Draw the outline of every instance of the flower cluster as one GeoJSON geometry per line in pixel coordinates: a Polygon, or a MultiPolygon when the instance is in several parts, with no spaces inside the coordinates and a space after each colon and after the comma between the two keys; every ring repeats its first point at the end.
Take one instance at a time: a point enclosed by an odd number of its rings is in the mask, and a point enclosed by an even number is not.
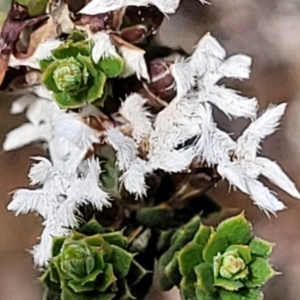
{"type": "Polygon", "coordinates": [[[252,236],[251,228],[242,214],[228,219],[219,224],[216,229],[201,224],[198,217],[194,218],[187,224],[173,233],[168,239],[162,233],[160,245],[165,244],[167,249],[160,259],[158,265],[160,277],[160,281],[163,289],[167,290],[178,284],[180,288],[182,299],[215,299],[226,300],[245,299],[258,300],[262,299],[262,294],[260,288],[265,282],[276,274],[269,263],[268,259],[272,251],[272,244],[258,238],[252,236]]]}
{"type": "Polygon", "coordinates": [[[75,232],[66,237],[57,237],[53,239],[52,254],[52,258],[48,268],[41,278],[51,292],[59,294],[61,300],[74,299],[122,299],[126,297],[133,297],[130,292],[133,285],[137,284],[146,273],[146,271],[134,258],[134,254],[127,250],[128,246],[127,239],[121,232],[106,232],[96,220],[91,220],[75,232]]]}
{"type": "MultiPolygon", "coordinates": [[[[20,54],[15,40],[11,41],[14,50],[7,60],[10,67],[22,66],[38,75],[33,83],[25,76],[25,90],[10,85],[9,90],[23,95],[13,103],[12,113],[20,113],[26,110],[28,122],[8,133],[3,145],[4,150],[9,151],[36,141],[45,141],[50,158],[38,157],[29,172],[30,182],[36,189],[20,189],[14,192],[13,199],[7,208],[18,214],[34,211],[42,216],[44,229],[40,244],[33,249],[35,264],[42,266],[48,265],[53,255],[51,251],[53,236],[69,236],[72,229],[77,228],[83,218],[80,207],[90,205],[98,212],[115,202],[109,200],[124,200],[121,205],[124,217],[129,219],[138,214],[131,212],[133,199],[144,200],[136,203],[155,203],[149,195],[149,178],[158,177],[158,181],[169,174],[175,175],[197,174],[197,166],[208,168],[217,172],[219,177],[228,181],[230,185],[249,195],[256,205],[267,213],[274,214],[286,207],[269,188],[259,181],[261,175],[295,198],[300,198],[300,194],[294,184],[275,161],[259,156],[262,141],[275,132],[286,109],[286,104],[268,107],[262,114],[258,114],[258,101],[254,98],[248,98],[219,83],[223,79],[245,80],[250,76],[251,58],[242,54],[229,56],[219,42],[209,32],[202,37],[190,56],[184,55],[148,58],[149,46],[153,36],[163,21],[164,14],[174,13],[179,5],[179,0],[125,1],[93,0],[84,2],[78,9],[73,7],[71,1],[50,1],[46,9],[45,34],[37,45],[32,45],[33,37],[29,42],[27,55],[20,54]],[[237,139],[233,139],[230,133],[219,128],[213,114],[214,109],[220,110],[229,118],[246,118],[251,122],[237,139]],[[108,147],[113,155],[108,169],[99,159],[99,152],[104,152],[108,147]],[[114,183],[114,193],[109,193],[101,177],[102,170],[114,183]]],[[[253,247],[260,247],[260,241],[250,239],[239,241],[227,239],[219,249],[219,234],[209,232],[209,240],[206,244],[208,256],[203,262],[211,264],[197,267],[197,275],[200,283],[207,271],[211,280],[208,290],[220,292],[222,300],[236,299],[232,291],[249,289],[258,295],[249,276],[258,263],[262,269],[268,266],[265,262],[265,254],[256,253],[253,247]]],[[[66,269],[64,262],[69,263],[69,255],[81,261],[82,255],[89,260],[80,266],[85,281],[93,273],[92,259],[97,251],[85,239],[61,250],[56,268],[63,274],[62,278],[74,291],[78,286],[78,270],[70,277],[68,273],[72,263],[66,269]]],[[[17,1],[24,7],[32,5],[32,1],[17,1]]],[[[199,295],[207,290],[205,285],[196,290],[199,295]]],[[[16,41],[27,35],[17,31],[16,41]]],[[[184,270],[182,276],[188,278],[184,270]]]]}

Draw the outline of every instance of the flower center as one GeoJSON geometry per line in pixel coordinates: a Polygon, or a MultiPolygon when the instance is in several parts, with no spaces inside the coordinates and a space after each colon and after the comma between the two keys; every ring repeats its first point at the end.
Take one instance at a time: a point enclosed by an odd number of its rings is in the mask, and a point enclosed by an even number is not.
{"type": "Polygon", "coordinates": [[[80,66],[74,63],[67,62],[63,62],[55,71],[54,70],[53,77],[58,89],[61,91],[69,92],[75,90],[79,88],[82,80],[82,74],[80,66]]]}

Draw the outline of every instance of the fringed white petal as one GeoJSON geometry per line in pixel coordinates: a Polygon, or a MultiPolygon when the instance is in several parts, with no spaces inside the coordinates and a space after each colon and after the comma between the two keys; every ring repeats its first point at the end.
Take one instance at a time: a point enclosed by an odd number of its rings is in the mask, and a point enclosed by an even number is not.
{"type": "Polygon", "coordinates": [[[42,123],[49,123],[56,112],[58,112],[58,108],[56,104],[52,101],[51,101],[44,99],[39,99],[38,101],[34,101],[28,108],[26,112],[26,117],[33,125],[38,126],[42,123]]]}
{"type": "Polygon", "coordinates": [[[171,173],[176,173],[186,171],[189,167],[193,160],[195,156],[194,152],[192,148],[180,149],[181,150],[159,148],[149,155],[149,164],[154,171],[159,169],[171,173]]]}
{"type": "Polygon", "coordinates": [[[253,200],[255,205],[256,205],[261,209],[268,215],[268,212],[274,214],[278,211],[284,210],[286,208],[284,204],[280,201],[277,198],[273,192],[272,192],[265,186],[260,182],[256,180],[247,180],[247,184],[251,199],[253,200]]]}
{"type": "Polygon", "coordinates": [[[146,195],[147,189],[145,178],[146,174],[152,171],[144,160],[138,158],[132,162],[129,167],[122,175],[120,179],[121,182],[129,193],[133,194],[140,198],[146,195]]]}
{"type": "Polygon", "coordinates": [[[215,123],[212,118],[212,111],[210,106],[204,103],[203,107],[205,112],[202,116],[202,132],[194,146],[194,150],[196,155],[201,157],[203,161],[204,161],[210,166],[225,162],[229,160],[230,153],[235,149],[235,143],[227,133],[218,129],[215,123]]]}
{"type": "Polygon", "coordinates": [[[279,165],[275,162],[268,159],[269,158],[257,157],[254,161],[260,166],[261,170],[261,174],[267,178],[273,183],[292,196],[299,199],[300,198],[300,194],[295,185],[283,171],[279,165]]]}
{"type": "Polygon", "coordinates": [[[44,184],[48,178],[52,175],[53,170],[53,166],[50,160],[44,157],[33,157],[31,158],[38,162],[33,164],[32,164],[31,168],[30,168],[28,176],[30,180],[30,184],[33,185],[40,184],[44,184]]]}
{"type": "Polygon", "coordinates": [[[25,95],[24,95],[15,100],[12,104],[10,111],[11,114],[19,114],[23,112],[24,112],[25,109],[39,99],[38,98],[36,95],[32,94],[27,94],[25,95]]]}
{"type": "Polygon", "coordinates": [[[220,66],[226,55],[226,51],[224,49],[215,38],[208,33],[199,41],[194,52],[190,58],[190,62],[189,60],[191,70],[196,73],[199,78],[207,72],[212,73],[216,71],[220,66]]]}
{"type": "Polygon", "coordinates": [[[285,111],[287,104],[284,103],[277,106],[273,106],[268,108],[263,114],[248,126],[244,131],[242,135],[238,138],[235,153],[238,157],[242,157],[252,159],[256,158],[256,154],[260,149],[260,145],[261,141],[271,134],[276,130],[283,115],[285,111]]]}
{"type": "Polygon", "coordinates": [[[124,68],[122,73],[119,77],[128,77],[132,75],[136,75],[138,79],[145,79],[149,81],[149,76],[147,67],[146,62],[144,57],[145,51],[141,49],[137,48],[130,48],[126,46],[121,46],[120,45],[119,50],[124,61],[124,68]]]}
{"type": "Polygon", "coordinates": [[[207,101],[218,107],[223,113],[229,117],[233,117],[238,118],[242,117],[252,119],[256,117],[257,110],[258,106],[257,100],[254,98],[249,98],[239,95],[235,90],[227,88],[223,86],[219,86],[215,85],[205,90],[199,92],[199,98],[207,101]]]}
{"type": "Polygon", "coordinates": [[[45,227],[41,235],[40,242],[39,244],[34,246],[31,252],[33,255],[35,265],[42,267],[43,266],[47,266],[50,259],[51,259],[52,255],[52,248],[53,238],[56,237],[62,237],[67,235],[70,234],[70,230],[66,228],[59,226],[56,222],[52,221],[52,222],[48,221],[43,223],[44,227],[45,227]]]}
{"type": "Polygon", "coordinates": [[[36,190],[20,189],[16,191],[15,191],[13,195],[13,197],[10,203],[8,204],[7,209],[11,211],[14,211],[16,216],[20,215],[21,214],[26,214],[30,212],[36,212],[42,216],[45,217],[47,213],[47,206],[46,204],[48,199],[47,198],[42,190],[36,190]]]}
{"type": "Polygon", "coordinates": [[[241,54],[237,54],[230,57],[225,60],[221,65],[218,71],[223,75],[223,77],[239,79],[248,79],[250,76],[250,68],[252,63],[252,59],[249,56],[241,54]]]}
{"type": "Polygon", "coordinates": [[[140,95],[135,93],[126,98],[126,99],[123,103],[119,111],[124,118],[130,122],[132,129],[132,135],[135,140],[139,143],[143,139],[149,136],[151,132],[152,128],[152,122],[151,118],[152,118],[151,114],[147,110],[145,106],[147,100],[140,95]]]}
{"type": "Polygon", "coordinates": [[[21,66],[26,66],[35,69],[40,69],[39,61],[43,59],[45,59],[51,57],[52,55],[51,51],[59,46],[62,42],[62,41],[54,39],[50,40],[48,40],[42,43],[40,43],[33,55],[28,58],[24,59],[18,59],[12,55],[10,56],[9,65],[11,67],[15,67],[19,68],[21,66]]]}
{"type": "Polygon", "coordinates": [[[66,139],[78,147],[78,148],[88,150],[93,148],[93,144],[99,142],[98,132],[85,124],[81,120],[79,115],[74,113],[66,113],[61,111],[53,115],[53,127],[54,133],[56,137],[62,137],[66,139]]]}
{"type": "Polygon", "coordinates": [[[84,8],[78,12],[82,14],[93,15],[109,12],[112,11],[117,10],[125,6],[146,6],[150,4],[157,6],[160,11],[167,14],[174,14],[179,5],[180,1],[178,0],[163,0],[165,1],[157,0],[93,0],[87,4],[84,8]]]}
{"type": "Polygon", "coordinates": [[[190,91],[196,84],[196,75],[193,71],[188,61],[181,61],[183,62],[178,62],[172,65],[171,68],[171,72],[174,78],[176,83],[176,87],[177,97],[178,98],[180,99],[190,91]]]}
{"type": "Polygon", "coordinates": [[[33,125],[30,123],[25,123],[19,127],[9,132],[6,136],[3,145],[3,150],[5,151],[9,151],[17,149],[36,141],[48,141],[51,137],[49,125],[48,127],[47,124],[42,124],[41,126],[37,127],[33,125]]]}
{"type": "Polygon", "coordinates": [[[110,128],[106,131],[107,139],[108,143],[112,146],[117,153],[116,152],[118,166],[121,171],[124,171],[129,168],[130,163],[136,159],[137,155],[137,151],[136,146],[133,140],[133,139],[130,138],[122,134],[118,129],[114,128],[110,128]]]}
{"type": "Polygon", "coordinates": [[[229,182],[230,186],[236,187],[244,193],[249,195],[249,191],[246,182],[245,178],[243,175],[243,171],[238,163],[234,163],[228,162],[226,163],[217,165],[217,170],[221,177],[229,182]]]}
{"type": "Polygon", "coordinates": [[[111,56],[119,56],[114,45],[111,43],[109,35],[105,32],[98,32],[92,36],[93,42],[94,40],[94,45],[92,51],[92,58],[95,63],[98,63],[101,58],[103,57],[105,58],[111,56]]]}
{"type": "Polygon", "coordinates": [[[55,137],[49,141],[48,146],[51,158],[51,160],[57,169],[63,174],[68,175],[72,175],[76,174],[76,170],[84,158],[88,150],[77,148],[74,144],[67,140],[63,138],[59,137],[55,137]]]}

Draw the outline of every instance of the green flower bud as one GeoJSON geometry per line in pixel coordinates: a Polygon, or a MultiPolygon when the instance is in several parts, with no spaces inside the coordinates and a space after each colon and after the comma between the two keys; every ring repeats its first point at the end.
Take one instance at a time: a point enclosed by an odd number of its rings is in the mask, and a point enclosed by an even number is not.
{"type": "Polygon", "coordinates": [[[60,265],[62,270],[71,277],[84,278],[92,272],[95,267],[95,261],[94,256],[90,248],[83,244],[75,243],[65,245],[62,251],[61,257],[61,261],[60,265]]]}
{"type": "Polygon", "coordinates": [[[239,299],[250,300],[262,300],[262,295],[260,288],[271,278],[276,274],[268,260],[271,253],[273,245],[261,239],[252,236],[251,226],[245,218],[243,214],[227,219],[220,223],[217,228],[209,227],[201,223],[199,217],[193,218],[190,222],[167,235],[162,233],[159,243],[166,250],[161,256],[158,262],[158,271],[162,289],[169,290],[174,286],[178,286],[180,290],[182,300],[187,300],[191,299],[200,300],[211,300],[215,299],[226,300],[235,300],[239,299]]]}
{"type": "Polygon", "coordinates": [[[70,58],[65,60],[60,63],[59,67],[55,70],[53,74],[53,78],[57,87],[60,91],[69,92],[78,89],[82,81],[82,72],[80,64],[76,62],[74,58],[70,58]]]}
{"type": "MultiPolygon", "coordinates": [[[[56,237],[53,239],[52,258],[49,262],[48,268],[41,278],[48,288],[46,292],[45,299],[50,299],[51,295],[55,295],[56,299],[66,300],[69,299],[75,300],[92,299],[110,300],[125,299],[135,299],[131,293],[140,290],[137,286],[142,278],[148,273],[135,259],[133,254],[129,249],[128,237],[124,236],[122,232],[103,228],[93,217],[89,222],[80,227],[77,232],[72,232],[71,235],[64,237],[56,237]]],[[[142,280],[141,285],[144,284],[142,280]]]]}
{"type": "Polygon", "coordinates": [[[245,264],[243,260],[239,257],[237,257],[231,254],[227,255],[226,256],[226,252],[225,255],[223,259],[222,264],[220,268],[220,275],[221,277],[229,279],[233,277],[233,275],[234,275],[243,270],[244,270],[245,266],[245,264]]]}

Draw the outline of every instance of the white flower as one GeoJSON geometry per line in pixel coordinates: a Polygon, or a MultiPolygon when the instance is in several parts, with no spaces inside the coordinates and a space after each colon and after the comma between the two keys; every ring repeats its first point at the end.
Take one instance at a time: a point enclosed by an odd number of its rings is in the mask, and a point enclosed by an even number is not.
{"type": "Polygon", "coordinates": [[[145,79],[149,82],[149,76],[147,67],[146,62],[144,57],[145,51],[139,48],[133,46],[129,47],[124,45],[120,45],[119,50],[121,55],[124,60],[124,68],[120,76],[121,77],[128,77],[135,74],[138,79],[145,79]]]}
{"type": "Polygon", "coordinates": [[[131,162],[131,163],[128,168],[122,175],[120,179],[121,182],[129,193],[136,195],[137,199],[139,197],[146,196],[147,190],[147,188],[145,180],[145,176],[152,171],[152,168],[147,165],[147,162],[139,158],[138,158],[131,162]]]}
{"type": "Polygon", "coordinates": [[[147,110],[145,106],[147,100],[140,95],[135,93],[126,98],[126,99],[123,103],[119,111],[122,116],[130,123],[132,130],[132,136],[138,144],[145,138],[149,136],[152,130],[152,122],[151,118],[152,118],[151,114],[147,110]]]}
{"type": "Polygon", "coordinates": [[[175,12],[179,5],[180,0],[93,0],[87,4],[79,13],[84,14],[90,15],[94,15],[108,12],[116,10],[126,6],[146,6],[151,4],[157,7],[162,12],[168,14],[176,13],[175,12]]]}
{"type": "Polygon", "coordinates": [[[36,157],[38,163],[34,164],[29,173],[31,184],[42,184],[41,188],[35,190],[23,189],[17,190],[14,194],[12,201],[8,204],[8,209],[13,211],[17,214],[25,214],[31,211],[35,211],[43,217],[44,221],[43,223],[44,229],[41,239],[40,245],[34,247],[33,253],[35,262],[40,266],[46,265],[51,256],[52,237],[57,236],[63,236],[68,234],[70,229],[78,226],[78,218],[80,215],[78,210],[81,205],[92,204],[95,209],[100,210],[105,206],[109,206],[108,196],[99,186],[100,165],[98,161],[92,158],[85,162],[84,172],[78,172],[78,165],[73,168],[73,173],[60,172],[65,169],[60,166],[61,162],[57,165],[44,158],[36,157]]]}
{"type": "Polygon", "coordinates": [[[127,170],[132,162],[136,159],[137,155],[137,149],[134,140],[131,138],[123,135],[118,129],[114,128],[110,128],[106,130],[107,142],[113,147],[116,152],[117,158],[117,163],[120,170],[123,171],[127,170]]]}
{"type": "Polygon", "coordinates": [[[105,58],[113,56],[117,57],[119,56],[115,47],[112,43],[111,43],[109,34],[105,32],[99,32],[93,35],[92,36],[92,40],[94,41],[94,45],[92,51],[92,58],[95,63],[98,63],[101,58],[105,58]]]}
{"type": "MultiPolygon", "coordinates": [[[[94,144],[99,142],[98,132],[85,124],[82,120],[82,118],[91,111],[90,106],[84,107],[82,108],[82,112],[76,113],[69,113],[59,109],[58,105],[52,100],[41,98],[33,94],[29,94],[22,96],[14,102],[11,109],[13,113],[19,113],[26,109],[26,116],[29,122],[28,122],[9,132],[6,136],[3,146],[4,151],[8,151],[16,149],[36,141],[44,141],[48,143],[52,140],[57,139],[66,140],[75,147],[86,153],[94,144]]],[[[92,112],[94,116],[99,112],[96,108],[92,112]]],[[[61,142],[57,144],[60,146],[61,142]]],[[[61,143],[66,144],[66,142],[61,143]]]]}
{"type": "Polygon", "coordinates": [[[236,186],[242,191],[250,195],[256,205],[265,211],[274,213],[285,208],[284,204],[278,200],[276,196],[266,187],[258,181],[259,176],[262,175],[267,178],[273,183],[294,197],[300,198],[300,194],[295,185],[285,174],[276,162],[272,161],[267,158],[257,157],[257,153],[260,149],[260,145],[261,141],[276,130],[280,119],[285,112],[286,104],[282,104],[275,107],[271,107],[255,121],[248,126],[242,135],[238,138],[234,152],[234,158],[233,162],[229,161],[224,161],[219,164],[217,169],[220,174],[229,181],[231,185],[236,186]]]}
{"type": "Polygon", "coordinates": [[[19,148],[36,141],[48,141],[52,138],[52,134],[51,121],[53,115],[58,109],[57,105],[52,101],[44,99],[40,99],[32,94],[29,94],[26,100],[26,96],[22,96],[21,99],[16,100],[12,107],[12,111],[15,113],[19,113],[27,107],[26,116],[29,122],[26,123],[10,131],[6,136],[3,145],[3,150],[8,151],[13,150],[19,148]]]}

